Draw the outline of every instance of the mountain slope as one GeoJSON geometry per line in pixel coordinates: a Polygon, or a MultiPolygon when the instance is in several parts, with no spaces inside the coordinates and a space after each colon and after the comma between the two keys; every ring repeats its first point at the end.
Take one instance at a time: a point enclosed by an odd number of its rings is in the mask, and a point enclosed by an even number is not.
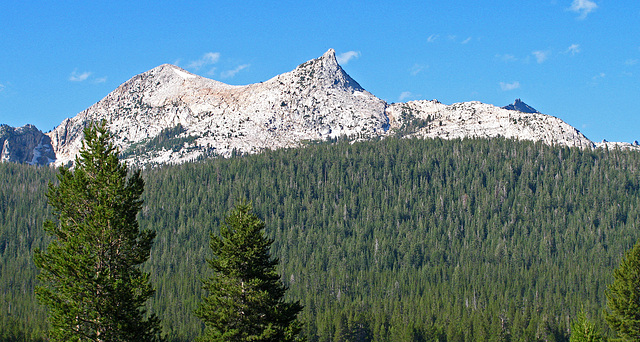
{"type": "Polygon", "coordinates": [[[7,125],[0,125],[0,162],[10,162],[25,163],[35,165],[46,165],[56,160],[56,158],[50,138],[44,134],[33,125],[27,125],[18,128],[14,128],[7,125]]]}
{"type": "Polygon", "coordinates": [[[186,144],[164,151],[151,146],[134,153],[130,158],[134,163],[155,162],[181,162],[209,154],[230,155],[233,150],[250,153],[269,148],[295,147],[303,140],[315,140],[344,135],[352,136],[356,134],[370,136],[385,133],[387,120],[384,114],[385,102],[369,93],[343,71],[336,61],[334,50],[330,50],[319,58],[305,63],[292,71],[275,77],[265,82],[243,86],[232,86],[198,76],[172,65],[163,65],[132,78],[102,100],[76,116],[66,120],[49,134],[54,143],[60,164],[71,160],[80,148],[82,128],[90,121],[106,119],[116,138],[116,144],[124,151],[159,135],[162,131],[180,126],[179,135],[170,138],[184,138],[186,144]]]}
{"type": "Polygon", "coordinates": [[[391,117],[394,127],[401,127],[409,122],[417,120],[421,122],[408,135],[425,138],[441,138],[448,139],[481,137],[490,138],[498,136],[521,140],[541,141],[547,144],[582,148],[595,147],[593,143],[576,129],[558,118],[538,113],[529,113],[501,108],[491,105],[473,101],[448,105],[443,104],[437,101],[412,101],[407,103],[393,104],[387,108],[387,114],[391,117]]]}
{"type": "Polygon", "coordinates": [[[66,119],[52,131],[47,133],[56,156],[48,158],[59,164],[71,163],[81,146],[83,128],[93,121],[106,120],[124,159],[133,165],[178,163],[210,156],[229,156],[233,153],[255,153],[269,149],[296,147],[307,141],[344,137],[354,140],[398,134],[426,138],[502,137],[545,142],[549,144],[584,148],[591,147],[617,147],[640,150],[638,145],[618,143],[595,144],[577,130],[558,118],[543,114],[518,99],[512,104],[503,108],[478,102],[467,102],[447,105],[434,101],[417,101],[389,104],[366,91],[341,68],[336,59],[335,50],[331,49],[320,57],[302,64],[293,70],[263,82],[242,86],[233,86],[192,74],[174,65],[165,64],[131,78],[101,100],[74,117],[66,119]]]}

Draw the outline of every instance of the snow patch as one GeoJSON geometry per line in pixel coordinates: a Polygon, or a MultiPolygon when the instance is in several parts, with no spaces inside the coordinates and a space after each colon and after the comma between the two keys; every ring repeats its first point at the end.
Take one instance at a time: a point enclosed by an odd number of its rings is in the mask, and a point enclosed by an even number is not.
{"type": "Polygon", "coordinates": [[[195,78],[196,76],[183,71],[178,69],[172,68],[175,73],[182,77],[187,79],[191,78],[195,78]]]}

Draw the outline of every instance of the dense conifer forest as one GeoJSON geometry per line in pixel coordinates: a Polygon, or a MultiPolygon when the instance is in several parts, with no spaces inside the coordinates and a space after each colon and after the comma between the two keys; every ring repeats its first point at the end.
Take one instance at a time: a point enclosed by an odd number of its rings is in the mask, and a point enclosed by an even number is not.
{"type": "MultiPolygon", "coordinates": [[[[631,248],[640,236],[640,153],[615,150],[581,150],[501,139],[429,140],[391,138],[373,142],[309,144],[306,148],[270,151],[261,154],[150,168],[143,173],[145,183],[144,205],[139,216],[140,228],[158,231],[151,257],[145,265],[157,290],[148,310],[158,314],[170,341],[192,341],[204,328],[193,312],[202,297],[201,280],[211,275],[205,260],[210,257],[209,234],[218,228],[227,211],[243,198],[251,201],[256,214],[266,222],[266,234],[275,239],[271,254],[279,259],[278,270],[288,288],[287,299],[300,301],[304,308],[299,317],[304,323],[303,333],[309,341],[568,341],[572,321],[582,309],[605,334],[610,334],[602,317],[605,300],[604,291],[624,253],[631,248]]],[[[33,261],[32,249],[47,246],[42,222],[51,215],[44,195],[49,181],[54,181],[56,170],[0,162],[0,341],[42,340],[46,314],[33,295],[36,271],[33,261]]]]}

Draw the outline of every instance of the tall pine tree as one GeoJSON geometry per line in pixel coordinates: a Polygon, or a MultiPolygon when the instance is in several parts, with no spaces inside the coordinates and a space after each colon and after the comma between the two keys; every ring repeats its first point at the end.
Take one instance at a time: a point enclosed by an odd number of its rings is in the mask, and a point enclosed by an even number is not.
{"type": "Polygon", "coordinates": [[[277,259],[271,259],[269,250],[273,240],[265,237],[263,231],[265,224],[253,213],[250,205],[242,202],[228,215],[220,229],[220,236],[211,234],[210,246],[214,254],[213,258],[207,260],[214,273],[213,277],[203,281],[203,288],[209,293],[196,311],[196,315],[205,322],[205,333],[200,340],[207,341],[294,341],[302,327],[296,317],[303,307],[297,302],[285,302],[284,297],[287,288],[282,283],[276,271],[277,259]]]}
{"type": "Polygon", "coordinates": [[[74,171],[63,166],[59,170],[58,185],[49,184],[47,198],[53,209],[55,220],[45,222],[44,229],[54,237],[45,251],[35,250],[34,262],[40,269],[39,279],[42,284],[36,288],[37,298],[49,308],[50,339],[59,341],[161,341],[158,318],[153,315],[148,317],[143,305],[154,292],[149,280],[149,274],[141,271],[139,266],[149,258],[155,232],[147,230],[140,231],[136,217],[141,208],[144,183],[139,171],[129,172],[126,165],[118,160],[118,150],[110,141],[111,136],[104,121],[99,124],[93,124],[84,131],[85,136],[80,155],[76,158],[74,171]]]}
{"type": "Polygon", "coordinates": [[[627,252],[619,267],[614,270],[614,282],[608,286],[606,293],[608,310],[605,311],[605,318],[612,329],[617,332],[618,336],[624,341],[640,341],[640,241],[638,241],[631,250],[627,252]]]}

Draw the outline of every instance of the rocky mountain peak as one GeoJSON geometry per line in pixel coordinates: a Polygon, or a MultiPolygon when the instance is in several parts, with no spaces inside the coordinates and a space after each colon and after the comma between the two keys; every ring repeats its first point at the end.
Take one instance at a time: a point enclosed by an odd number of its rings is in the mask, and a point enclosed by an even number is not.
{"type": "MultiPolygon", "coordinates": [[[[482,138],[501,137],[545,142],[549,144],[587,148],[595,145],[577,130],[559,119],[542,114],[518,99],[511,105],[502,108],[478,102],[466,102],[446,105],[434,100],[389,104],[366,91],[342,69],[337,60],[335,50],[330,49],[321,56],[299,65],[293,70],[263,82],[241,86],[229,85],[193,74],[175,65],[164,64],[133,77],[95,104],[71,118],[66,119],[44,138],[0,127],[0,145],[3,160],[37,163],[55,162],[62,165],[73,161],[82,144],[83,129],[92,122],[106,120],[122,158],[132,165],[179,163],[210,156],[229,156],[234,153],[256,153],[264,150],[300,146],[303,142],[341,137],[356,140],[396,134],[403,136],[450,139],[475,137],[482,138]],[[55,152],[48,155],[47,145],[55,152]]],[[[640,150],[640,146],[628,145],[640,150]]]]}
{"type": "Polygon", "coordinates": [[[46,165],[57,160],[51,143],[51,139],[33,125],[28,124],[22,127],[14,128],[7,125],[0,125],[0,162],[10,162],[25,163],[35,165],[46,165]]]}
{"type": "Polygon", "coordinates": [[[519,98],[515,100],[513,104],[510,104],[506,106],[502,107],[503,109],[512,110],[518,111],[524,113],[541,113],[535,109],[524,102],[520,99],[519,98]]]}
{"type": "Polygon", "coordinates": [[[71,161],[81,146],[82,130],[89,122],[105,119],[124,158],[133,164],[148,163],[184,162],[205,155],[230,155],[233,151],[253,153],[269,148],[296,147],[304,140],[319,140],[341,136],[373,136],[385,133],[389,123],[384,111],[386,103],[366,91],[339,66],[332,48],[320,57],[302,64],[292,71],[277,76],[267,81],[243,86],[234,86],[195,75],[176,66],[165,64],[133,77],[97,103],[74,117],[66,120],[49,134],[54,144],[59,164],[71,161]]]}
{"type": "Polygon", "coordinates": [[[364,89],[344,71],[337,61],[334,49],[330,49],[319,58],[311,60],[300,65],[293,71],[299,78],[300,82],[304,83],[311,80],[315,80],[319,81],[326,87],[340,88],[347,89],[352,92],[355,91],[364,91],[364,89]]]}

